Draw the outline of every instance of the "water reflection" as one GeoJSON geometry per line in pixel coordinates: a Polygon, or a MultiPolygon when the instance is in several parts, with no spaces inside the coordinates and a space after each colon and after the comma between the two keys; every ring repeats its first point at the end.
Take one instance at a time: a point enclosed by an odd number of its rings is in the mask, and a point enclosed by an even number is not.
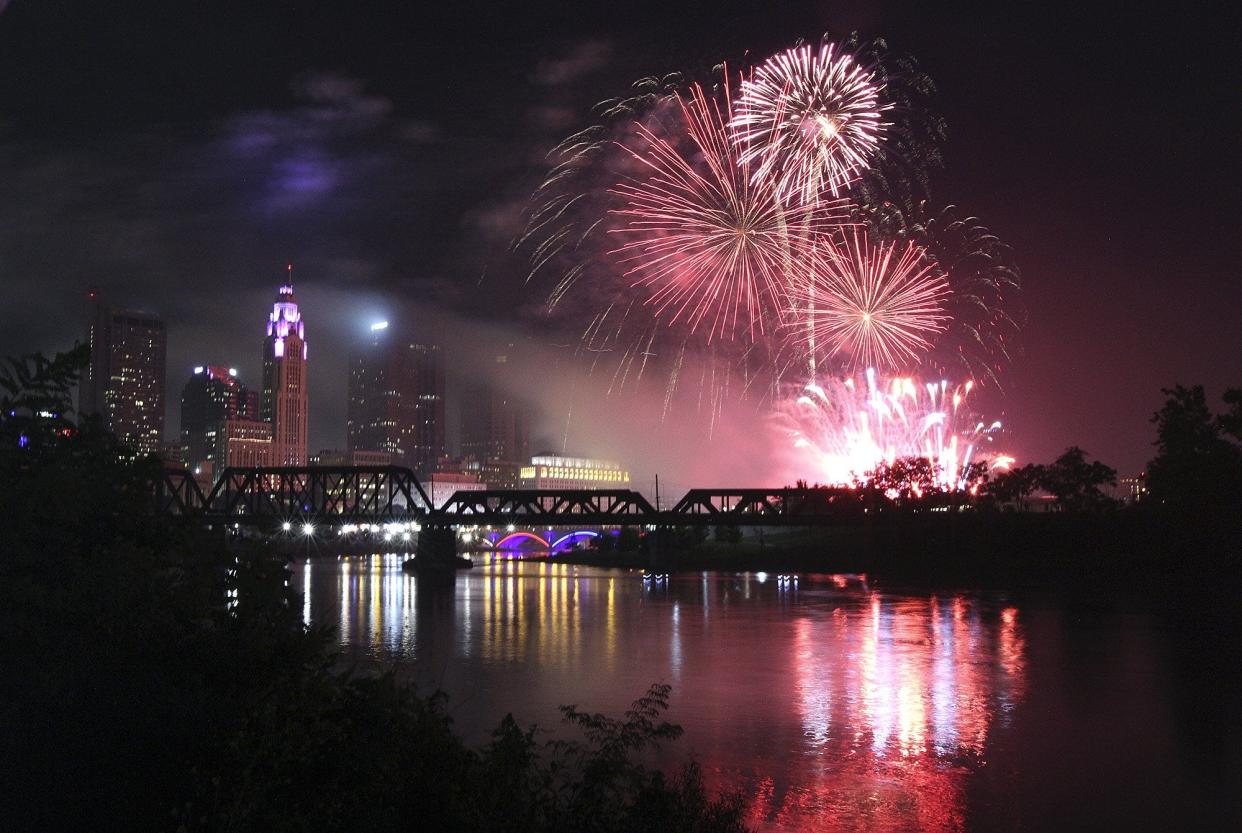
{"type": "Polygon", "coordinates": [[[1027,646],[1022,612],[1016,607],[984,603],[966,596],[886,596],[851,577],[699,574],[646,583],[636,572],[590,569],[549,562],[493,561],[442,584],[402,573],[399,555],[300,564],[293,577],[306,592],[304,614],[313,622],[339,624],[342,647],[351,656],[427,671],[451,693],[462,729],[485,732],[508,710],[527,723],[555,724],[555,706],[572,702],[618,715],[653,680],[674,684],[673,718],[688,730],[681,752],[694,751],[714,787],[742,787],[751,799],[751,824],[766,829],[958,830],[964,826],[967,781],[987,763],[990,734],[1013,719],[1026,693],[1027,646]]]}

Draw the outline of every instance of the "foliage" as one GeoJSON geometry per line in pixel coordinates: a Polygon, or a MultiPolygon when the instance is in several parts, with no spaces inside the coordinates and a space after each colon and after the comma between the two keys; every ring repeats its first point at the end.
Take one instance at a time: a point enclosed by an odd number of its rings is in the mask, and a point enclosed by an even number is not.
{"type": "Polygon", "coordinates": [[[739,802],[709,798],[693,767],[669,779],[632,757],[678,732],[658,718],[667,704],[667,688],[655,688],[621,721],[566,710],[566,718],[586,732],[585,743],[536,744],[534,732],[504,721],[490,746],[473,751],[454,733],[440,696],[422,697],[390,676],[362,677],[338,671],[326,631],[306,628],[287,585],[287,565],[265,549],[228,548],[221,530],[213,532],[152,513],[150,498],[159,463],[122,461],[120,446],[93,421],[69,422],[68,394],[83,357],[79,353],[10,364],[2,382],[7,409],[0,418],[0,498],[7,533],[0,554],[0,581],[9,597],[0,614],[0,753],[10,765],[0,803],[5,830],[75,830],[110,826],[138,830],[409,830],[741,830],[739,802]],[[16,444],[42,410],[66,422],[37,443],[16,444]]]}
{"type": "Polygon", "coordinates": [[[1112,486],[1116,484],[1116,470],[1098,461],[1086,462],[1087,453],[1076,445],[1068,449],[1051,464],[1037,468],[1039,487],[1052,495],[1058,508],[1064,511],[1080,511],[1105,507],[1113,503],[1112,499],[1102,491],[1101,487],[1107,485],[1112,486]]]}
{"type": "Polygon", "coordinates": [[[1017,505],[1039,488],[1042,467],[1035,464],[1028,464],[1023,466],[1017,466],[1006,471],[1000,472],[990,477],[984,488],[984,495],[999,505],[1017,505]]]}
{"type": "Polygon", "coordinates": [[[1211,412],[1202,386],[1185,387],[1178,385],[1162,391],[1168,398],[1162,408],[1151,417],[1157,428],[1157,456],[1148,464],[1147,481],[1151,497],[1155,502],[1182,508],[1207,508],[1235,501],[1242,486],[1242,450],[1237,443],[1242,437],[1242,389],[1229,389],[1223,397],[1230,410],[1218,416],[1211,412]]]}
{"type": "Polygon", "coordinates": [[[1064,451],[1052,464],[1029,464],[1000,473],[989,479],[982,490],[985,497],[994,504],[1007,505],[1019,503],[1036,491],[1042,491],[1053,497],[1057,509],[1070,512],[1079,512],[1106,508],[1116,503],[1100,487],[1116,485],[1116,470],[1098,461],[1087,462],[1087,452],[1075,445],[1064,451]]]}
{"type": "Polygon", "coordinates": [[[740,528],[735,524],[719,524],[714,529],[714,540],[720,543],[726,543],[730,545],[737,545],[742,539],[742,533],[740,528]]]}

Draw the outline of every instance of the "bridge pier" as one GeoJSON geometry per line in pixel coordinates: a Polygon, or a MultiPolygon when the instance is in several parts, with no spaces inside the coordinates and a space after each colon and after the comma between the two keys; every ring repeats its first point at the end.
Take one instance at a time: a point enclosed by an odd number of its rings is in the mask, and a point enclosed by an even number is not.
{"type": "Polygon", "coordinates": [[[647,535],[648,548],[646,555],[649,569],[655,572],[668,572],[676,569],[677,551],[674,528],[663,525],[659,525],[647,535]]]}
{"type": "Polygon", "coordinates": [[[471,560],[457,556],[457,537],[453,527],[445,525],[424,524],[418,535],[415,559],[405,565],[417,570],[452,570],[472,567],[471,560]]]}

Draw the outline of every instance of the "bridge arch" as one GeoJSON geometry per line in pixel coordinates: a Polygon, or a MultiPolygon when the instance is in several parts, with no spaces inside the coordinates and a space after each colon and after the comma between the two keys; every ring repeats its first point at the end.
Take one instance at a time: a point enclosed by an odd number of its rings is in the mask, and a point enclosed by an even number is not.
{"type": "Polygon", "coordinates": [[[563,551],[572,548],[581,541],[593,538],[599,538],[601,534],[597,531],[589,530],[578,530],[560,536],[553,540],[549,548],[551,552],[563,551]]]}
{"type": "Polygon", "coordinates": [[[494,549],[499,550],[503,549],[514,550],[519,549],[522,539],[534,541],[538,549],[551,549],[549,542],[543,537],[535,533],[527,531],[517,531],[506,535],[495,543],[494,549]]]}

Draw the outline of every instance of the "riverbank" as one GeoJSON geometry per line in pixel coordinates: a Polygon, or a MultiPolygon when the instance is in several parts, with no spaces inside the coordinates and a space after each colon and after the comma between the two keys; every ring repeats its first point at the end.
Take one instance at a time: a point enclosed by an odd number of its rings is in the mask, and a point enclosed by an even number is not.
{"type": "Polygon", "coordinates": [[[828,528],[747,529],[742,540],[732,543],[710,540],[693,547],[631,552],[571,551],[555,557],[556,561],[586,565],[657,569],[661,572],[709,570],[740,571],[862,573],[886,582],[940,586],[958,584],[1016,590],[1080,584],[1166,592],[1170,587],[1193,587],[1208,581],[1213,588],[1241,585],[1242,525],[1236,518],[1184,518],[1149,512],[1118,512],[1096,515],[1034,514],[996,512],[952,515],[914,514],[828,528]]]}

